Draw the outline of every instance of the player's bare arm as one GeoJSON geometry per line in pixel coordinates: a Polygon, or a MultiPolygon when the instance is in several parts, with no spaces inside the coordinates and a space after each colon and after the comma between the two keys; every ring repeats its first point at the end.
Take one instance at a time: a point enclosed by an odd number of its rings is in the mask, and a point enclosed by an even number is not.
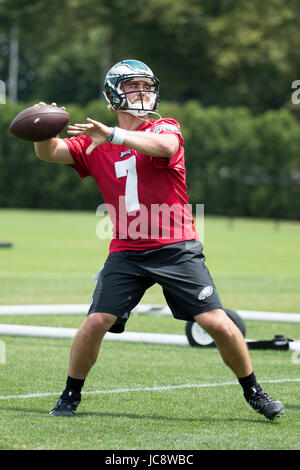
{"type": "MultiPolygon", "coordinates": [[[[66,164],[70,164],[75,163],[69,151],[67,144],[63,140],[58,137],[55,137],[48,140],[43,141],[34,143],[35,152],[37,157],[45,161],[56,163],[66,164]]],[[[40,101],[40,105],[46,104],[40,101]]],[[[53,106],[56,106],[56,103],[52,103],[53,106]]],[[[66,109],[63,106],[62,109],[66,109]]]]}
{"type": "Polygon", "coordinates": [[[161,157],[170,158],[178,151],[179,147],[179,139],[173,134],[160,134],[148,133],[136,131],[126,131],[124,142],[124,145],[134,149],[143,154],[148,155],[154,157],[161,157]]]}
{"type": "Polygon", "coordinates": [[[58,138],[53,138],[48,140],[40,142],[34,143],[35,152],[37,157],[45,161],[54,163],[69,164],[75,163],[69,151],[66,143],[62,139],[58,138]]]}
{"type": "MultiPolygon", "coordinates": [[[[143,154],[155,157],[171,158],[179,149],[179,139],[173,134],[163,134],[147,133],[143,132],[126,130],[122,129],[123,135],[123,140],[122,144],[134,149],[143,154]]],[[[76,124],[68,126],[68,133],[72,135],[80,135],[84,134],[90,136],[92,140],[91,144],[88,148],[86,153],[89,155],[98,145],[101,145],[107,142],[111,136],[112,132],[112,128],[105,125],[97,121],[87,118],[88,124],[76,124]]]]}

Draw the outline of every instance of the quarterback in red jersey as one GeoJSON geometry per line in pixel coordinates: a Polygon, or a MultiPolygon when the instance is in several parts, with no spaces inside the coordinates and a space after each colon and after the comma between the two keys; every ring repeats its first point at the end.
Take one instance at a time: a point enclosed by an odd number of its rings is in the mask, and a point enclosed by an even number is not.
{"type": "MultiPolygon", "coordinates": [[[[107,142],[97,147],[90,153],[85,152],[91,144],[91,137],[84,135],[65,140],[71,154],[75,162],[71,166],[76,169],[81,177],[92,176],[96,182],[107,206],[114,226],[113,237],[110,247],[110,252],[128,250],[145,250],[157,248],[164,245],[186,240],[197,239],[187,195],[183,140],[179,124],[171,119],[147,119],[138,125],[134,132],[153,133],[159,135],[171,136],[174,140],[174,148],[178,145],[178,150],[170,158],[147,155],[125,145],[118,145],[107,142]]],[[[77,126],[69,126],[73,129],[82,129],[77,126]]],[[[83,132],[74,130],[70,132],[83,132]]]]}
{"type": "Polygon", "coordinates": [[[50,414],[57,416],[73,416],[81,400],[81,390],[90,370],[97,359],[102,339],[107,331],[122,333],[131,311],[139,302],[148,288],[157,283],[162,287],[164,295],[174,317],[178,319],[195,321],[213,337],[225,363],[233,371],[242,387],[246,401],[256,410],[269,419],[273,419],[284,412],[284,405],[266,394],[256,380],[246,344],[241,332],[226,314],[211,276],[206,266],[201,244],[195,230],[187,195],[183,141],[179,124],[175,121],[167,118],[151,119],[149,115],[157,112],[159,100],[159,81],[147,65],[137,60],[124,60],[113,66],[105,76],[104,93],[109,109],[117,115],[119,126],[113,128],[88,117],[87,122],[70,125],[68,133],[73,137],[65,139],[55,138],[34,144],[37,157],[47,161],[66,164],[75,169],[81,177],[92,176],[100,189],[113,223],[113,237],[107,259],[97,278],[97,283],[88,315],[78,330],[72,345],[66,387],[50,414]]]}

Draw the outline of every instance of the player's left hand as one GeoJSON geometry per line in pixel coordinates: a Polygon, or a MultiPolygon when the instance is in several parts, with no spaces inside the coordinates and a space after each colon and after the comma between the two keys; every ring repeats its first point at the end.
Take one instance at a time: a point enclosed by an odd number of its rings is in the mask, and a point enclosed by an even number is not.
{"type": "Polygon", "coordinates": [[[112,132],[111,128],[97,121],[87,118],[88,124],[76,124],[68,126],[68,134],[77,135],[86,135],[91,136],[92,142],[86,151],[86,155],[90,155],[94,149],[98,146],[103,144],[107,142],[112,132]]]}

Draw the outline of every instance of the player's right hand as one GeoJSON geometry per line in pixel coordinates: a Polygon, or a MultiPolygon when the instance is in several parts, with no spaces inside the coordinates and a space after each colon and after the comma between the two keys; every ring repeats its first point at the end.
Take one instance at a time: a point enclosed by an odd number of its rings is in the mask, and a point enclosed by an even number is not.
{"type": "MultiPolygon", "coordinates": [[[[38,105],[47,105],[47,103],[43,102],[39,102],[38,105]]],[[[51,102],[51,106],[56,107],[57,107],[57,105],[54,101],[52,104],[51,102]]],[[[66,111],[66,108],[62,106],[61,109],[65,111],[66,111]]]]}
{"type": "Polygon", "coordinates": [[[87,135],[91,137],[92,141],[90,145],[86,150],[86,154],[90,155],[94,149],[98,146],[103,144],[107,142],[112,132],[111,126],[109,127],[100,122],[87,118],[88,124],[82,124],[78,123],[73,125],[68,125],[68,134],[75,136],[83,135],[87,135]]]}

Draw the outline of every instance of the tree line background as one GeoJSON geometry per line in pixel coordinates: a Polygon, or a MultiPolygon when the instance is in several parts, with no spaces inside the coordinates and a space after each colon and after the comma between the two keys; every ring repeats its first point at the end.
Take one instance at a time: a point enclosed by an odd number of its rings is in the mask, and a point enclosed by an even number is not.
{"type": "Polygon", "coordinates": [[[32,145],[14,138],[8,132],[9,123],[18,112],[40,100],[66,106],[73,122],[84,120],[87,115],[112,125],[115,117],[107,111],[102,96],[102,86],[106,72],[114,63],[125,58],[136,58],[147,63],[161,81],[161,97],[160,114],[178,119],[185,139],[189,192],[192,203],[204,203],[206,212],[213,214],[300,219],[299,103],[292,104],[293,82],[300,78],[300,2],[293,0],[250,0],[142,0],[54,0],[47,2],[40,0],[0,0],[0,79],[6,83],[8,101],[0,106],[0,207],[20,207],[86,209],[95,210],[102,198],[90,177],[81,182],[74,171],[68,168],[38,161],[34,156],[32,145]],[[13,72],[12,47],[17,43],[17,50],[17,94],[11,94],[13,72]]]}

